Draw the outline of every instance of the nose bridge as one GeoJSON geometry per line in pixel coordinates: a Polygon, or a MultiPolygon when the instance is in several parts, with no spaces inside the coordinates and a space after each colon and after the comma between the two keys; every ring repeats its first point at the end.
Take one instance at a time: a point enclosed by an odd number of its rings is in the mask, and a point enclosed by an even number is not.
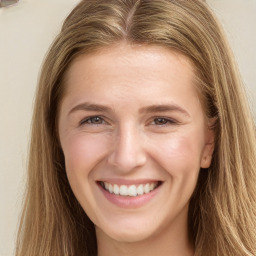
{"type": "Polygon", "coordinates": [[[113,145],[113,149],[109,157],[109,163],[124,172],[130,171],[137,167],[144,165],[146,161],[146,153],[144,150],[144,139],[142,133],[137,126],[131,123],[130,123],[120,126],[114,139],[113,145]]]}

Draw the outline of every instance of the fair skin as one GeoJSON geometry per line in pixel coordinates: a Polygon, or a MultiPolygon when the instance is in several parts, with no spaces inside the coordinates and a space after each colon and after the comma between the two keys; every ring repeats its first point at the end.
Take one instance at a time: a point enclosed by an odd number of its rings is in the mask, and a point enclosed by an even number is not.
{"type": "Polygon", "coordinates": [[[132,255],[193,256],[193,246],[189,240],[187,223],[189,201],[195,188],[200,168],[206,168],[210,166],[213,149],[213,133],[209,128],[209,122],[205,117],[194,83],[194,72],[191,64],[187,58],[180,54],[162,47],[131,45],[123,43],[113,47],[102,49],[95,53],[78,57],[72,64],[67,73],[65,82],[66,90],[60,109],[59,124],[59,133],[61,145],[64,153],[67,175],[74,194],[89,217],[95,223],[99,256],[132,255]]]}

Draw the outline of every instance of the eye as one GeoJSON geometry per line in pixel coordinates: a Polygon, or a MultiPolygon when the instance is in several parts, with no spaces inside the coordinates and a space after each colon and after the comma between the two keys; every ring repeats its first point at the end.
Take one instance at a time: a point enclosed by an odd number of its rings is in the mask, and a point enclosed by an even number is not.
{"type": "Polygon", "coordinates": [[[87,125],[85,124],[94,125],[99,125],[104,124],[106,123],[104,119],[102,117],[98,116],[91,116],[93,117],[89,117],[85,119],[83,119],[80,123],[80,125],[87,125]]]}
{"type": "Polygon", "coordinates": [[[158,118],[154,118],[153,122],[151,124],[157,125],[160,126],[164,126],[172,124],[174,124],[177,122],[173,120],[168,118],[160,117],[156,117],[158,118]]]}

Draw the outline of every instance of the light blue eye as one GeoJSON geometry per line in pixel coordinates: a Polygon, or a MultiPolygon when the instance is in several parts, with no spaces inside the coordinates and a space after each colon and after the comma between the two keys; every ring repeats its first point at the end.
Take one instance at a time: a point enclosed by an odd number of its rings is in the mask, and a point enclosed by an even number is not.
{"type": "Polygon", "coordinates": [[[101,124],[105,121],[101,118],[99,117],[93,117],[89,119],[88,122],[88,123],[97,124],[101,124]]]}
{"type": "Polygon", "coordinates": [[[98,125],[103,124],[105,123],[104,119],[98,116],[92,116],[94,117],[90,117],[81,121],[80,125],[89,124],[93,124],[98,125]]]}
{"type": "Polygon", "coordinates": [[[166,118],[158,117],[160,118],[155,118],[153,122],[154,122],[155,125],[163,125],[175,123],[174,121],[166,118]]]}

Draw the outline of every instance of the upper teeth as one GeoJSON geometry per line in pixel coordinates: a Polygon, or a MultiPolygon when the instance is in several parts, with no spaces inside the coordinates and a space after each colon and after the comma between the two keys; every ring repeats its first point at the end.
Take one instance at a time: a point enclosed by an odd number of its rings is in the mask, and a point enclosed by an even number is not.
{"type": "Polygon", "coordinates": [[[146,194],[150,192],[156,188],[157,184],[157,182],[149,183],[145,184],[141,184],[135,185],[136,184],[130,185],[123,185],[111,184],[107,182],[102,182],[101,185],[108,191],[117,195],[126,196],[134,196],[146,194]]]}

